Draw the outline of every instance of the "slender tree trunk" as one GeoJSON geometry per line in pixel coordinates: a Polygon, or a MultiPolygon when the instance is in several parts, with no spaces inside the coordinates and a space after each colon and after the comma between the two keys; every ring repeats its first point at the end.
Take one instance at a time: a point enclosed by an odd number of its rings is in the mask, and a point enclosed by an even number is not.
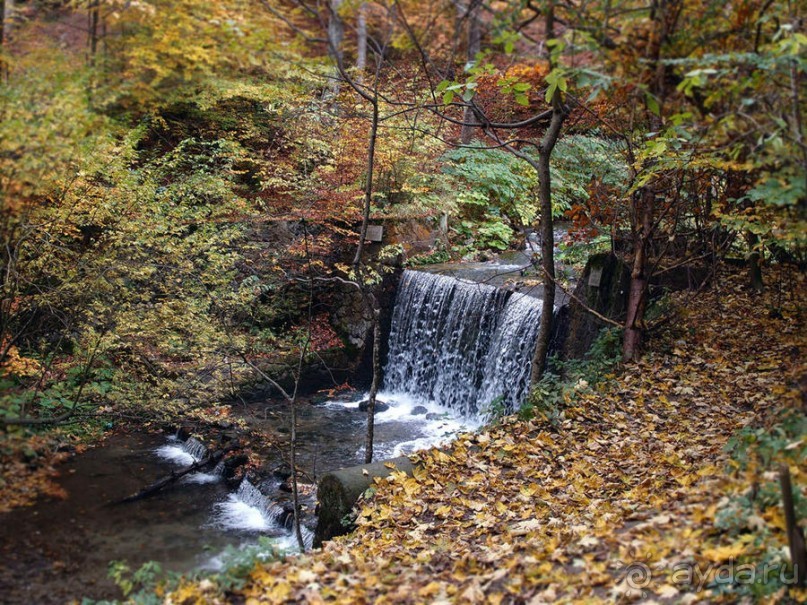
{"type": "MultiPolygon", "coordinates": [[[[550,163],[552,152],[559,137],[562,125],[567,115],[567,111],[563,104],[560,91],[556,90],[552,98],[552,114],[549,126],[540,144],[538,167],[541,244],[543,280],[544,286],[541,315],[536,346],[532,361],[531,379],[534,385],[545,372],[554,316],[555,286],[554,240],[554,227],[552,214],[551,171],[550,163]]],[[[554,2],[550,2],[546,15],[545,32],[547,39],[554,37],[554,2]]]]}
{"type": "Polygon", "coordinates": [[[550,342],[554,312],[555,292],[554,227],[552,215],[551,174],[550,161],[552,152],[559,137],[562,125],[566,117],[567,113],[561,102],[560,92],[556,90],[553,100],[553,111],[550,124],[541,143],[539,151],[538,169],[542,266],[544,287],[540,322],[536,346],[532,361],[532,371],[531,375],[533,384],[541,378],[545,369],[550,342]]]}
{"type": "MultiPolygon", "coordinates": [[[[367,430],[365,446],[365,463],[371,463],[373,456],[375,402],[380,380],[379,356],[380,352],[380,312],[375,295],[369,294],[373,325],[372,379],[367,412],[367,430]]],[[[367,160],[367,168],[363,212],[359,241],[353,265],[358,268],[361,264],[369,220],[372,200],[375,151],[379,121],[379,105],[377,96],[373,103],[373,109],[367,160]]],[[[362,280],[361,289],[369,287],[362,280]]]]}
{"type": "Polygon", "coordinates": [[[624,336],[623,341],[623,360],[628,361],[635,361],[641,356],[644,338],[644,329],[643,322],[646,306],[649,281],[648,270],[648,247],[652,225],[653,209],[655,192],[649,185],[636,196],[639,200],[639,221],[635,221],[633,230],[634,254],[631,276],[624,336]]]}
{"type": "Polygon", "coordinates": [[[376,398],[380,384],[380,349],[381,345],[380,314],[380,309],[376,297],[372,295],[373,327],[372,375],[371,387],[368,399],[367,420],[367,430],[365,446],[365,463],[369,465],[373,460],[374,434],[374,419],[376,398]]]}
{"type": "Polygon", "coordinates": [[[758,236],[752,233],[746,233],[746,241],[749,248],[749,254],[746,261],[749,273],[749,281],[751,288],[757,292],[761,292],[765,289],[762,275],[761,260],[761,256],[757,247],[759,242],[758,236]]]}
{"type": "Polygon", "coordinates": [[[6,4],[6,0],[0,0],[0,51],[2,51],[5,43],[5,18],[6,4]]]}
{"type": "MultiPolygon", "coordinates": [[[[10,16],[13,14],[14,4],[13,0],[0,0],[0,53],[4,52],[7,45],[11,26],[10,16]]],[[[9,75],[9,64],[1,54],[0,56],[0,77],[8,81],[9,75]]]]}
{"type": "MultiPolygon", "coordinates": [[[[623,361],[637,361],[643,352],[645,330],[644,317],[647,306],[648,289],[651,276],[650,245],[653,234],[657,187],[660,176],[656,175],[632,197],[631,227],[634,252],[623,340],[623,361]]],[[[645,101],[645,113],[650,132],[660,133],[664,125],[661,117],[665,98],[665,69],[661,60],[663,47],[669,34],[668,10],[674,11],[676,2],[671,4],[664,0],[654,0],[651,4],[650,20],[653,28],[645,57],[650,81],[648,93],[655,98],[657,108],[653,111],[645,101]]]]}
{"type": "Polygon", "coordinates": [[[99,36],[99,32],[100,0],[92,0],[89,5],[89,13],[88,17],[89,21],[88,34],[89,58],[88,62],[91,67],[95,65],[99,36]]]}
{"type": "Polygon", "coordinates": [[[798,524],[793,495],[790,471],[788,465],[781,465],[779,474],[785,520],[786,530],[791,558],[791,562],[794,569],[794,576],[795,584],[799,586],[807,586],[807,550],[803,533],[798,524]]]}
{"type": "MultiPolygon", "coordinates": [[[[344,0],[330,0],[330,7],[328,20],[327,35],[330,56],[338,66],[343,65],[343,53],[342,48],[344,36],[344,23],[338,12],[344,0]]],[[[337,68],[335,75],[330,88],[330,95],[337,96],[341,89],[341,82],[340,77],[341,69],[337,68]]]]}
{"type": "MultiPolygon", "coordinates": [[[[366,173],[362,219],[357,249],[353,262],[354,269],[360,269],[370,216],[374,183],[373,177],[374,171],[375,152],[379,123],[379,101],[377,95],[372,102],[372,116],[366,163],[366,173]]],[[[380,350],[380,324],[379,319],[380,313],[375,296],[370,293],[367,297],[370,304],[373,321],[373,335],[372,370],[373,374],[367,412],[367,436],[365,446],[365,462],[372,462],[373,452],[375,401],[380,379],[380,371],[378,359],[380,350]]],[[[361,279],[361,291],[368,287],[361,279]]]]}
{"type": "Polygon", "coordinates": [[[372,202],[374,165],[376,144],[379,125],[379,104],[377,96],[373,102],[372,118],[366,164],[366,177],[362,218],[359,240],[355,256],[353,262],[353,267],[359,267],[364,249],[372,202]]]}
{"type": "MultiPolygon", "coordinates": [[[[467,62],[474,61],[481,48],[482,29],[481,28],[480,12],[482,5],[482,0],[469,0],[465,14],[467,21],[467,62]]],[[[478,120],[472,107],[466,106],[464,110],[463,115],[460,139],[462,144],[466,145],[470,143],[478,120]]]]}
{"type": "Polygon", "coordinates": [[[305,252],[307,263],[307,270],[309,278],[308,302],[307,306],[308,328],[305,340],[301,348],[295,375],[294,388],[289,400],[290,406],[290,458],[292,490],[293,521],[295,536],[301,552],[305,552],[305,544],[302,534],[300,512],[297,466],[296,462],[297,446],[297,406],[299,387],[302,376],[303,367],[311,340],[311,327],[313,319],[313,280],[310,263],[311,259],[308,241],[309,234],[306,222],[303,220],[305,252]]]}
{"type": "Polygon", "coordinates": [[[294,392],[290,401],[290,410],[291,414],[290,425],[290,447],[289,451],[291,472],[292,490],[293,522],[296,539],[301,552],[305,552],[305,545],[301,529],[297,465],[296,466],[297,440],[297,392],[300,378],[299,373],[302,368],[302,360],[305,353],[301,353],[301,359],[298,369],[298,375],[295,381],[295,385],[294,392]]]}
{"type": "Polygon", "coordinates": [[[366,68],[367,50],[367,31],[366,4],[362,3],[358,9],[357,22],[357,53],[356,58],[357,80],[360,84],[363,83],[364,73],[366,68]]]}

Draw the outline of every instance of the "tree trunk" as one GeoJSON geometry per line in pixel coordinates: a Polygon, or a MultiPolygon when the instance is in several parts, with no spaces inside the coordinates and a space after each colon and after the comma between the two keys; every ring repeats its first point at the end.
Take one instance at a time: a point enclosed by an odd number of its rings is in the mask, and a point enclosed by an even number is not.
{"type": "Polygon", "coordinates": [[[365,464],[370,464],[373,460],[374,430],[374,418],[376,398],[380,383],[380,349],[381,345],[380,314],[380,309],[376,297],[372,295],[373,330],[372,373],[372,379],[370,391],[368,399],[367,420],[367,430],[365,448],[365,464]]]}
{"type": "MultiPolygon", "coordinates": [[[[551,173],[550,163],[552,152],[560,135],[561,128],[568,112],[563,105],[560,91],[556,90],[551,100],[552,106],[552,116],[539,148],[539,159],[537,168],[539,183],[539,194],[542,266],[544,287],[541,314],[536,346],[532,361],[531,380],[533,385],[542,377],[545,370],[554,317],[555,285],[554,242],[554,227],[552,214],[551,173]]],[[[554,3],[552,2],[546,15],[545,31],[547,38],[554,37],[554,3]]]]}
{"type": "Polygon", "coordinates": [[[550,158],[560,134],[561,128],[567,114],[561,102],[560,92],[556,91],[552,100],[553,110],[550,124],[540,145],[538,167],[540,215],[542,266],[544,287],[540,323],[536,346],[532,361],[531,379],[534,385],[541,377],[545,369],[551,334],[554,314],[555,289],[554,237],[552,211],[551,180],[550,158]]]}
{"type": "Polygon", "coordinates": [[[0,0],[0,78],[7,79],[8,73],[4,58],[2,58],[5,48],[6,26],[5,28],[6,0],[0,0]]]}
{"type": "Polygon", "coordinates": [[[295,536],[301,552],[305,552],[305,545],[301,529],[297,464],[296,466],[297,442],[297,426],[298,422],[297,413],[298,392],[300,380],[302,375],[302,369],[310,338],[311,317],[310,312],[310,298],[309,301],[309,334],[305,343],[301,350],[294,385],[293,394],[289,400],[290,408],[290,438],[289,459],[291,470],[292,502],[293,508],[293,521],[295,536]]]}
{"type": "MultiPolygon", "coordinates": [[[[637,361],[643,352],[644,338],[644,317],[646,309],[651,267],[649,256],[649,248],[654,228],[653,224],[659,175],[656,175],[632,197],[631,227],[634,252],[623,342],[623,361],[637,361]]],[[[645,55],[649,80],[649,95],[655,99],[657,107],[651,110],[646,97],[645,104],[645,112],[650,132],[659,133],[663,130],[662,110],[665,97],[665,72],[661,57],[662,49],[669,34],[667,19],[667,11],[671,8],[665,0],[660,0],[651,4],[650,20],[655,30],[652,34],[645,55]]],[[[653,165],[648,165],[644,167],[651,170],[653,165]]]]}
{"type": "MultiPolygon", "coordinates": [[[[467,26],[467,62],[473,62],[481,49],[481,42],[482,32],[481,27],[480,12],[482,4],[482,0],[470,0],[465,13],[465,17],[468,21],[467,26]]],[[[463,145],[467,145],[471,142],[474,130],[477,126],[478,120],[472,107],[468,106],[464,108],[461,131],[460,140],[463,145]]]]}
{"type": "Polygon", "coordinates": [[[787,465],[781,465],[779,473],[786,529],[792,564],[794,569],[794,578],[797,586],[807,586],[807,550],[803,533],[798,524],[795,508],[789,468],[787,465]]]}
{"type": "Polygon", "coordinates": [[[5,39],[5,20],[6,0],[0,0],[0,50],[2,50],[4,45],[5,39]]]}
{"type": "MultiPolygon", "coordinates": [[[[334,62],[339,66],[343,66],[343,56],[342,47],[344,36],[344,23],[338,12],[344,0],[330,0],[330,7],[328,19],[327,36],[328,41],[329,53],[334,62]]],[[[341,89],[341,82],[340,77],[341,69],[337,68],[330,89],[331,96],[337,96],[341,89]]]]}
{"type": "Polygon", "coordinates": [[[358,9],[357,22],[357,53],[356,57],[357,83],[363,83],[364,72],[366,68],[367,48],[367,31],[366,8],[366,4],[362,3],[358,9]]]}
{"type": "MultiPolygon", "coordinates": [[[[296,462],[297,442],[297,405],[296,388],[297,384],[295,384],[295,394],[290,402],[291,413],[290,448],[290,459],[292,492],[293,520],[295,535],[297,542],[301,552],[305,552],[305,545],[301,529],[301,524],[299,502],[298,477],[296,462]]],[[[298,377],[296,383],[300,382],[298,377]]]]}
{"type": "Polygon", "coordinates": [[[379,124],[379,107],[377,96],[373,102],[373,108],[370,135],[366,163],[366,175],[362,221],[357,249],[353,262],[353,267],[358,267],[361,261],[364,248],[364,243],[366,238],[372,202],[375,149],[379,124]]]}
{"type": "Polygon", "coordinates": [[[757,292],[762,292],[764,288],[761,266],[761,256],[757,247],[759,239],[754,233],[746,233],[746,240],[750,251],[747,260],[747,265],[749,273],[749,281],[751,288],[757,292]]]}
{"type": "Polygon", "coordinates": [[[648,246],[652,228],[653,206],[655,199],[655,192],[648,184],[637,197],[640,205],[638,209],[640,224],[634,223],[633,234],[634,254],[626,316],[625,330],[623,340],[623,361],[637,361],[641,355],[644,342],[644,331],[643,320],[646,307],[649,279],[648,246]]]}
{"type": "Polygon", "coordinates": [[[89,23],[88,34],[89,60],[88,62],[90,66],[94,66],[97,50],[99,35],[99,19],[100,13],[99,0],[92,0],[89,5],[89,23]]]}
{"type": "MultiPolygon", "coordinates": [[[[10,32],[12,28],[11,17],[14,11],[14,0],[2,0],[0,3],[0,52],[2,52],[7,44],[10,32]]],[[[9,79],[9,68],[10,64],[6,62],[4,58],[0,57],[0,78],[9,79]]]]}

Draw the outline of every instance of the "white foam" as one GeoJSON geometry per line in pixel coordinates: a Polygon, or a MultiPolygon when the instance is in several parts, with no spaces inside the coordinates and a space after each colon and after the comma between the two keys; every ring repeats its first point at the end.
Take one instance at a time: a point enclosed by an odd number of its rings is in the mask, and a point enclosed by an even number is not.
{"type": "Polygon", "coordinates": [[[183,477],[183,481],[187,483],[202,484],[206,484],[218,482],[221,478],[221,476],[215,473],[211,473],[195,472],[197,473],[192,473],[183,477]]]}
{"type": "MultiPolygon", "coordinates": [[[[376,412],[375,418],[376,426],[388,423],[403,423],[409,425],[412,438],[402,442],[385,443],[377,440],[374,447],[377,459],[396,457],[410,454],[418,450],[444,445],[452,440],[459,432],[476,430],[481,424],[481,419],[461,417],[456,411],[444,407],[434,402],[405,393],[383,391],[378,393],[377,399],[390,406],[384,412],[376,412]],[[416,415],[412,412],[419,406],[427,410],[416,415]]],[[[360,402],[367,399],[367,394],[363,394],[352,401],[330,401],[325,404],[333,407],[356,408],[360,402]]],[[[356,454],[359,458],[364,449],[360,449],[356,454]]]]}
{"type": "MultiPolygon", "coordinates": [[[[299,544],[294,530],[292,529],[286,534],[273,539],[273,542],[282,553],[296,553],[300,552],[299,544]]],[[[301,525],[301,532],[306,550],[310,550],[312,547],[314,535],[312,531],[306,527],[301,525]]]]}
{"type": "Polygon", "coordinates": [[[252,506],[242,501],[234,494],[230,494],[226,501],[215,504],[215,521],[218,526],[224,529],[247,531],[262,531],[267,530],[270,526],[270,522],[258,507],[252,506]]]}
{"type": "Polygon", "coordinates": [[[187,466],[191,465],[197,460],[180,445],[164,445],[156,448],[155,453],[163,459],[178,465],[187,466]]]}

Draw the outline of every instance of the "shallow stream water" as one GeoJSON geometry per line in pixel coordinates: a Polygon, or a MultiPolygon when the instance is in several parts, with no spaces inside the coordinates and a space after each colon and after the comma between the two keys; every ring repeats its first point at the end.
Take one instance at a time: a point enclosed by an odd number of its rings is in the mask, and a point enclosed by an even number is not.
{"type": "MultiPolygon", "coordinates": [[[[9,605],[63,603],[86,596],[96,599],[121,597],[117,588],[107,576],[110,561],[123,560],[134,570],[147,561],[158,561],[163,569],[182,572],[201,568],[216,569],[226,548],[255,543],[260,535],[274,537],[280,549],[295,549],[291,534],[273,514],[291,496],[281,488],[281,481],[261,481],[259,494],[250,484],[233,491],[214,473],[195,473],[152,496],[126,504],[112,504],[176,470],[180,470],[195,460],[177,439],[171,435],[116,434],[101,445],[59,466],[59,482],[67,494],[65,500],[42,500],[33,506],[0,515],[0,603],[9,605]]],[[[301,401],[298,435],[300,444],[299,463],[303,475],[312,482],[327,471],[362,462],[366,415],[356,409],[361,395],[350,401],[336,401],[315,405],[301,401]]],[[[406,453],[446,438],[464,427],[473,429],[473,423],[464,422],[434,405],[383,393],[378,398],[390,404],[390,410],[376,414],[376,461],[406,453]],[[416,405],[425,405],[427,415],[416,405]]],[[[286,427],[289,406],[279,401],[251,405],[237,411],[254,426],[286,427]]],[[[278,448],[276,459],[268,460],[266,466],[281,465],[286,453],[278,448]]],[[[307,519],[309,539],[313,517],[307,519]]]]}

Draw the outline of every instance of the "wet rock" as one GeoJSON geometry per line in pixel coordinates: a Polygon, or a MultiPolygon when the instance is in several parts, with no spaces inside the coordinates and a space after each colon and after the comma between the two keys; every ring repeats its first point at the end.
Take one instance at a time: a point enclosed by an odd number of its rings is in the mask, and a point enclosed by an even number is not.
{"type": "Polygon", "coordinates": [[[444,415],[439,413],[435,413],[433,412],[431,413],[427,413],[425,417],[426,419],[431,421],[433,420],[437,420],[441,419],[444,415]]]}
{"type": "Polygon", "coordinates": [[[292,502],[285,502],[281,505],[283,511],[280,516],[278,520],[283,527],[289,530],[294,527],[294,510],[292,502]]]}
{"type": "Polygon", "coordinates": [[[242,466],[248,463],[249,460],[247,454],[239,454],[225,459],[223,462],[222,476],[227,480],[234,478],[238,469],[242,466]]]}
{"type": "Polygon", "coordinates": [[[319,511],[313,544],[315,548],[322,546],[323,542],[339,535],[343,535],[352,530],[351,512],[357,500],[373,482],[375,477],[386,477],[395,469],[411,475],[414,467],[410,459],[402,457],[391,460],[351,467],[328,473],[320,479],[317,492],[319,511]]]}
{"type": "MultiPolygon", "coordinates": [[[[375,405],[375,412],[377,413],[386,411],[389,409],[389,405],[379,400],[376,400],[375,405]]],[[[358,405],[358,410],[362,412],[367,412],[369,407],[369,400],[365,400],[358,405]]]]}
{"type": "Polygon", "coordinates": [[[227,487],[234,490],[238,488],[244,479],[246,474],[245,467],[240,465],[238,468],[234,469],[233,474],[229,477],[224,477],[224,480],[227,487]]]}
{"type": "Polygon", "coordinates": [[[320,405],[326,403],[330,398],[328,392],[318,392],[313,395],[310,399],[311,404],[316,405],[320,405]]]}
{"type": "Polygon", "coordinates": [[[281,464],[272,469],[271,470],[271,475],[276,479],[282,482],[284,482],[291,477],[291,469],[289,465],[281,464]]]}
{"type": "Polygon", "coordinates": [[[427,415],[429,414],[428,409],[424,406],[418,405],[420,406],[416,406],[411,412],[411,415],[415,416],[422,415],[427,415]]]}
{"type": "MultiPolygon", "coordinates": [[[[316,494],[316,485],[305,483],[298,478],[297,490],[300,497],[308,497],[316,494]]],[[[279,490],[288,493],[293,493],[293,483],[290,477],[282,484],[278,488],[279,490]]]]}

